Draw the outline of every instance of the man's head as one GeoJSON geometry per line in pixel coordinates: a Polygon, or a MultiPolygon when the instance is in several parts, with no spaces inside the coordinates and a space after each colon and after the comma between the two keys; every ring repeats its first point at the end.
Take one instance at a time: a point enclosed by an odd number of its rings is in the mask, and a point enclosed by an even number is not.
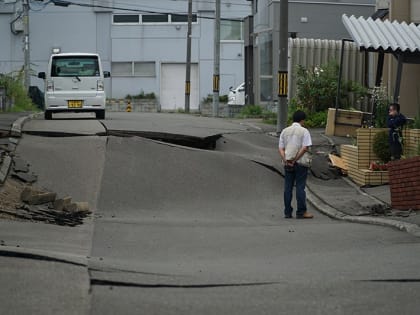
{"type": "Polygon", "coordinates": [[[303,125],[305,118],[306,120],[306,116],[305,112],[301,111],[302,110],[297,110],[293,115],[293,122],[296,122],[301,124],[302,125],[303,125]]]}
{"type": "Polygon", "coordinates": [[[397,103],[391,103],[389,106],[389,115],[391,116],[395,116],[399,114],[400,110],[400,105],[397,103]]]}

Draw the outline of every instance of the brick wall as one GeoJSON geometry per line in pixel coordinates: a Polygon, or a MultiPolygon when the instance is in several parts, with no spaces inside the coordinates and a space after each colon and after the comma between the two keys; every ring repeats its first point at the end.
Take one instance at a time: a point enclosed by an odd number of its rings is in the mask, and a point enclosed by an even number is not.
{"type": "Polygon", "coordinates": [[[411,209],[416,210],[420,210],[420,155],[412,158],[396,161],[389,163],[389,175],[392,207],[396,209],[407,210],[411,209]]]}

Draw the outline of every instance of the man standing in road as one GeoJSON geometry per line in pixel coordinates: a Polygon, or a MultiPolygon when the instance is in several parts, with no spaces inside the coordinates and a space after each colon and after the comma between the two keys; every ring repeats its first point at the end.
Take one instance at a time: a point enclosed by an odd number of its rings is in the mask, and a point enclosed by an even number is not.
{"type": "Polygon", "coordinates": [[[306,200],[306,194],[305,189],[307,176],[311,161],[309,149],[312,144],[311,136],[308,130],[303,127],[306,115],[303,111],[297,110],[293,116],[293,124],[282,131],[280,135],[279,144],[279,150],[283,163],[285,171],[284,204],[284,212],[285,218],[292,218],[293,209],[291,205],[294,185],[296,182],[296,193],[297,205],[296,218],[301,219],[310,219],[314,216],[307,211],[306,200]]]}

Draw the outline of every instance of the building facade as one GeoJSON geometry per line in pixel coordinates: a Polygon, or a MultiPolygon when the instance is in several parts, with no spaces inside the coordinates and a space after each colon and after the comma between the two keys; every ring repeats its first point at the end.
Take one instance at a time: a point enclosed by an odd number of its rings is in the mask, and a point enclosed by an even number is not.
{"type": "MultiPolygon", "coordinates": [[[[111,79],[107,81],[107,96],[111,98],[122,98],[129,94],[156,93],[162,110],[175,110],[184,107],[184,93],[187,40],[187,1],[169,1],[128,0],[121,2],[111,0],[67,1],[41,1],[29,0],[30,8],[29,15],[31,68],[34,74],[46,70],[48,59],[53,50],[63,52],[95,52],[100,54],[104,69],[111,71],[111,79]]],[[[191,92],[191,109],[198,109],[200,100],[212,93],[212,85],[214,50],[214,28],[215,6],[213,1],[193,1],[191,92]]],[[[222,0],[221,17],[220,94],[227,94],[229,87],[239,85],[244,79],[243,25],[242,20],[252,12],[250,2],[245,0],[222,0]]],[[[8,73],[22,69],[24,57],[22,47],[22,0],[0,0],[0,73],[8,73]]],[[[43,81],[32,75],[31,85],[37,85],[43,90],[43,81]]]]}
{"type": "MultiPolygon", "coordinates": [[[[252,82],[254,101],[256,103],[274,103],[277,99],[277,78],[276,74],[278,69],[279,35],[280,15],[279,10],[280,0],[252,0],[253,22],[252,34],[253,56],[252,82]]],[[[289,33],[291,38],[298,38],[340,40],[349,36],[341,20],[342,14],[361,16],[371,16],[375,11],[375,0],[289,0],[289,33]]]]}

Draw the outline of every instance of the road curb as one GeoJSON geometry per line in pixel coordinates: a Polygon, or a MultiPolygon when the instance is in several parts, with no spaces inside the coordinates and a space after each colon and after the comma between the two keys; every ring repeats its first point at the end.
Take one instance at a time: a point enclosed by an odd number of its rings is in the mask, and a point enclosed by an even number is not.
{"type": "Polygon", "coordinates": [[[321,198],[312,192],[307,185],[307,198],[310,203],[320,212],[334,219],[355,223],[367,224],[383,226],[390,227],[406,232],[416,237],[420,237],[420,228],[417,224],[410,223],[389,219],[375,217],[365,216],[356,216],[348,215],[334,208],[327,203],[321,198]]]}
{"type": "Polygon", "coordinates": [[[39,115],[39,113],[34,113],[27,116],[21,117],[16,120],[12,125],[11,128],[10,133],[12,137],[21,137],[22,133],[22,128],[24,124],[27,120],[33,119],[35,117],[39,115]]]}

